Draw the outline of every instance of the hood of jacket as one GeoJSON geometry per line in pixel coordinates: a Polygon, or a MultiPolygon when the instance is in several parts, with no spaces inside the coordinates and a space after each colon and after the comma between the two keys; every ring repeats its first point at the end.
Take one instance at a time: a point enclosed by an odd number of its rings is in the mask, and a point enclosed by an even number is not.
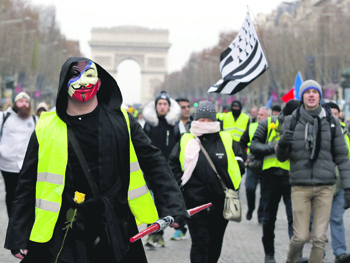
{"type": "Polygon", "coordinates": [[[69,78],[68,74],[74,62],[85,61],[91,61],[95,63],[98,72],[98,76],[101,81],[101,85],[99,90],[97,94],[98,103],[103,105],[106,110],[113,111],[119,111],[122,103],[122,95],[117,83],[115,79],[104,69],[98,64],[90,59],[83,57],[71,57],[62,65],[59,81],[58,91],[57,95],[56,104],[56,111],[58,116],[66,123],[66,111],[68,103],[68,90],[67,85],[69,78]]]}
{"type": "MultiPolygon", "coordinates": [[[[155,100],[151,101],[145,105],[142,111],[145,121],[149,123],[152,127],[158,126],[159,120],[157,114],[155,104],[155,100]]],[[[165,116],[166,122],[170,125],[175,125],[181,115],[181,108],[180,106],[174,99],[170,98],[171,104],[171,105],[168,112],[165,116]]]]}

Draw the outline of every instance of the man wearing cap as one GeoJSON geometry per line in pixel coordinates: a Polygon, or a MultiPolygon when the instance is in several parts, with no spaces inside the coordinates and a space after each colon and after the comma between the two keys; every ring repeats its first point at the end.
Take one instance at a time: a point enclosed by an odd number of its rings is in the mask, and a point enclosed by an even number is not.
{"type": "Polygon", "coordinates": [[[299,101],[293,101],[289,101],[283,111],[278,117],[274,116],[266,118],[260,122],[256,130],[249,150],[256,156],[263,158],[263,163],[262,170],[260,174],[261,178],[261,197],[263,200],[264,206],[262,220],[263,234],[262,238],[265,254],[265,263],[276,263],[275,258],[275,233],[274,235],[275,225],[279,204],[282,198],[285,205],[286,216],[288,223],[288,234],[290,239],[293,234],[293,222],[291,198],[291,188],[288,175],[289,169],[289,161],[279,162],[276,157],[275,146],[278,142],[280,138],[280,129],[284,120],[284,117],[289,115],[300,105],[299,101]]]}
{"type": "Polygon", "coordinates": [[[39,118],[41,114],[43,112],[44,112],[48,111],[48,107],[46,103],[44,102],[42,102],[38,104],[36,110],[36,114],[39,118]]]}
{"type": "Polygon", "coordinates": [[[312,242],[312,247],[309,259],[309,263],[321,263],[324,256],[325,248],[326,232],[330,217],[333,197],[333,186],[336,182],[335,167],[337,165],[344,187],[344,209],[350,208],[350,164],[347,149],[339,120],[334,118],[329,107],[323,107],[320,103],[322,96],[321,86],[315,80],[307,80],[300,86],[300,93],[302,105],[285,119],[281,131],[282,135],[277,147],[277,157],[280,162],[290,161],[290,169],[289,176],[292,189],[293,226],[294,234],[290,242],[287,258],[287,262],[292,263],[298,262],[305,243],[309,238],[309,228],[311,208],[314,216],[311,236],[312,242]]]}
{"type": "Polygon", "coordinates": [[[239,142],[243,134],[247,129],[249,122],[249,116],[246,114],[242,112],[242,106],[241,102],[236,100],[231,103],[231,111],[227,112],[226,114],[220,115],[218,116],[220,123],[221,128],[223,131],[227,131],[231,133],[232,138],[237,142],[239,142]]]}
{"type": "MultiPolygon", "coordinates": [[[[156,96],[155,100],[148,103],[144,106],[143,115],[146,122],[144,128],[143,128],[146,134],[155,146],[160,149],[166,161],[168,161],[171,151],[179,140],[181,136],[179,129],[175,129],[175,125],[181,114],[181,109],[178,103],[173,99],[164,91],[156,96]]],[[[146,246],[150,248],[161,247],[165,247],[166,244],[163,238],[164,231],[160,231],[150,235],[147,240],[146,246]]]]}
{"type": "Polygon", "coordinates": [[[37,121],[37,117],[31,115],[31,111],[30,98],[28,94],[24,92],[20,92],[15,97],[13,105],[0,114],[0,122],[1,126],[0,137],[0,169],[4,180],[6,192],[6,203],[8,215],[9,217],[10,215],[12,203],[18,180],[20,170],[22,166],[27,147],[30,137],[34,130],[37,121]]]}
{"type": "MultiPolygon", "coordinates": [[[[350,262],[350,254],[347,254],[347,248],[346,244],[344,223],[343,218],[345,210],[344,207],[344,191],[341,179],[339,174],[339,170],[337,168],[335,171],[337,180],[333,187],[333,198],[330,218],[331,240],[332,245],[333,253],[336,258],[334,263],[341,263],[350,262]]],[[[348,150],[348,155],[350,159],[350,142],[349,137],[350,135],[345,123],[340,121],[348,150]]],[[[340,108],[337,103],[331,102],[325,103],[330,107],[334,117],[339,119],[340,108]]]]}
{"type": "Polygon", "coordinates": [[[282,109],[281,108],[279,105],[275,105],[271,107],[272,111],[272,115],[274,116],[278,116],[282,109]]]}

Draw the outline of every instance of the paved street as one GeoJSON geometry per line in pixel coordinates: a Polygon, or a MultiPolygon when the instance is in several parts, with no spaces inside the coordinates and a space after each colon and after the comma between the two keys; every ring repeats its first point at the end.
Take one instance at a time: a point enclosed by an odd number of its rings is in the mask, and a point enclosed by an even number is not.
{"type": "MultiPolygon", "coordinates": [[[[227,263],[231,262],[244,263],[264,263],[264,254],[261,241],[262,231],[261,227],[257,222],[256,211],[251,221],[245,220],[245,216],[241,223],[230,222],[226,231],[222,253],[219,263],[227,263]]],[[[189,236],[186,240],[176,241],[169,241],[174,231],[173,229],[166,229],[164,238],[167,244],[167,248],[159,248],[155,250],[146,250],[148,257],[149,263],[185,263],[190,262],[189,258],[190,248],[190,240],[189,236]]],[[[276,235],[276,259],[278,263],[285,262],[289,241],[287,231],[287,222],[283,202],[281,202],[279,210],[275,233],[276,235]]],[[[7,224],[7,216],[5,204],[5,196],[3,180],[1,176],[0,181],[0,242],[1,246],[0,251],[0,263],[14,263],[20,261],[12,257],[11,253],[3,248],[7,224]]],[[[346,211],[344,218],[345,223],[347,242],[349,248],[350,246],[350,209],[346,211]]],[[[328,263],[335,262],[330,243],[326,243],[326,256],[323,263],[328,263]]],[[[243,215],[247,212],[244,184],[242,184],[241,193],[241,198],[243,209],[243,215]]],[[[304,256],[308,256],[311,248],[311,243],[307,243],[304,248],[304,256]]],[[[329,229],[327,235],[330,240],[329,229]]],[[[143,230],[145,227],[141,227],[143,230]]]]}

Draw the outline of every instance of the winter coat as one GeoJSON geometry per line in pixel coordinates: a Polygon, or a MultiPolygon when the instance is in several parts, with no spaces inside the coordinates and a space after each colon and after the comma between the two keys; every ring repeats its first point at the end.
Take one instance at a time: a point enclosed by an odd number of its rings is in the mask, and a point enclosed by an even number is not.
{"type": "MultiPolygon", "coordinates": [[[[224,200],[224,192],[216,174],[209,163],[202,151],[200,151],[197,164],[188,182],[184,185],[182,189],[187,208],[192,208],[209,202],[223,204],[224,200]]],[[[231,189],[234,189],[233,185],[228,172],[228,166],[225,149],[218,131],[217,133],[208,134],[204,134],[198,137],[200,140],[203,147],[205,148],[213,162],[219,174],[222,178],[226,186],[231,189]]],[[[181,149],[179,141],[170,156],[169,163],[175,177],[180,186],[182,182],[181,180],[183,173],[179,158],[181,149]]],[[[242,153],[238,143],[234,141],[232,147],[236,157],[242,157],[242,153]]],[[[243,160],[237,160],[241,171],[241,175],[245,174],[245,168],[243,160]]]]}
{"type": "MultiPolygon", "coordinates": [[[[275,144],[266,144],[266,142],[268,134],[268,118],[265,119],[261,121],[260,121],[258,126],[254,134],[253,139],[251,143],[250,149],[251,153],[252,153],[258,157],[264,158],[265,157],[269,155],[271,155],[275,153],[275,144]]],[[[288,176],[288,171],[277,167],[273,167],[263,171],[263,174],[268,174],[279,175],[288,176]]]]}
{"type": "Polygon", "coordinates": [[[156,102],[152,101],[146,104],[143,110],[143,116],[146,122],[146,123],[143,129],[149,138],[156,147],[160,149],[164,156],[167,161],[171,152],[175,145],[181,137],[179,130],[175,128],[175,124],[176,124],[181,114],[181,109],[178,103],[174,99],[170,99],[171,103],[168,113],[164,116],[157,116],[156,110],[155,103],[156,102]]]}
{"type": "Polygon", "coordinates": [[[184,126],[181,120],[178,120],[175,124],[175,134],[178,134],[179,131],[181,135],[181,137],[183,133],[188,133],[190,132],[191,124],[193,120],[193,118],[194,117],[190,116],[188,121],[187,121],[185,125],[184,126]],[[180,125],[181,125],[185,128],[185,132],[183,132],[181,130],[180,125]]]}
{"type": "MultiPolygon", "coordinates": [[[[70,245],[75,241],[84,242],[92,238],[90,230],[97,231],[96,235],[102,237],[107,234],[103,225],[104,209],[99,199],[95,200],[86,178],[83,174],[73,174],[71,164],[76,155],[70,143],[68,145],[68,164],[66,170],[66,182],[63,194],[61,211],[52,238],[48,243],[39,244],[29,241],[29,236],[32,228],[35,215],[35,191],[38,161],[38,141],[34,132],[30,140],[24,164],[20,174],[17,190],[14,200],[5,243],[5,248],[10,249],[32,248],[32,251],[37,251],[37,257],[41,256],[40,251],[48,251],[49,246],[52,252],[51,258],[57,254],[62,242],[62,225],[64,224],[67,210],[71,207],[71,200],[77,187],[86,194],[87,209],[81,211],[75,224],[81,223],[82,230],[76,229],[78,225],[70,231],[74,231],[67,238],[68,246],[66,250],[66,257],[75,262],[87,262],[83,255],[91,251],[85,251],[85,246],[80,246],[81,250],[76,251],[77,246],[70,245]]],[[[99,175],[96,183],[102,196],[113,187],[117,188],[116,194],[110,201],[113,206],[111,211],[115,216],[115,221],[119,227],[112,235],[118,235],[118,239],[122,241],[129,249],[124,255],[122,262],[147,262],[141,240],[131,244],[128,239],[138,232],[135,219],[130,210],[128,203],[128,188],[130,179],[129,152],[129,136],[126,121],[120,109],[122,98],[119,88],[115,80],[102,67],[95,63],[102,83],[97,95],[100,111],[100,117],[98,166],[99,175]]],[[[141,127],[129,113],[131,139],[146,181],[152,187],[157,206],[159,217],[170,215],[175,216],[188,216],[181,192],[174,179],[169,166],[164,159],[160,150],[153,146],[141,127]]],[[[62,67],[56,107],[58,117],[70,125],[66,115],[67,101],[66,75],[72,63],[77,61],[90,60],[86,58],[70,58],[62,67]]],[[[104,246],[105,251],[96,255],[102,258],[110,254],[108,247],[104,246]]]]}
{"type": "Polygon", "coordinates": [[[3,116],[6,116],[7,113],[10,113],[4,124],[3,128],[3,132],[1,137],[0,148],[0,170],[13,173],[19,173],[22,166],[28,144],[31,135],[35,129],[35,125],[38,120],[38,118],[34,115],[35,120],[34,122],[33,116],[29,116],[28,118],[24,120],[19,117],[16,112],[15,113],[11,107],[4,112],[0,112],[0,126],[3,122],[3,116]]]}
{"type": "MultiPolygon", "coordinates": [[[[350,164],[346,144],[339,121],[340,120],[335,119],[335,134],[333,140],[333,149],[331,149],[331,133],[330,124],[326,117],[332,113],[326,109],[326,115],[325,117],[321,118],[321,140],[320,151],[318,157],[314,162],[310,164],[309,159],[311,155],[311,150],[306,150],[305,145],[305,127],[307,122],[302,114],[296,124],[293,135],[294,142],[290,146],[285,148],[277,147],[277,157],[280,162],[285,162],[288,158],[290,161],[290,170],[289,174],[290,178],[290,182],[292,186],[308,185],[332,185],[336,182],[335,167],[337,165],[345,188],[350,188],[350,164]]],[[[290,129],[291,120],[297,116],[297,109],[291,115],[286,117],[281,129],[281,139],[283,135],[283,132],[290,129]]]]}

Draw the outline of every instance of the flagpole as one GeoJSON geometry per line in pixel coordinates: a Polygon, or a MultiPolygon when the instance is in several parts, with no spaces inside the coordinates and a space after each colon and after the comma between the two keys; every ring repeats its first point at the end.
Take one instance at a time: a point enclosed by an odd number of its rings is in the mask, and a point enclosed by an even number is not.
{"type": "MultiPolygon", "coordinates": [[[[256,18],[252,10],[249,6],[250,5],[247,5],[248,11],[249,14],[249,10],[251,12],[254,18],[256,24],[258,28],[258,30],[260,34],[262,36],[260,29],[259,23],[258,23],[256,18]]],[[[261,37],[261,42],[265,50],[266,55],[266,59],[268,63],[268,65],[270,65],[270,61],[268,55],[268,54],[263,38],[261,37]]],[[[276,88],[277,86],[271,67],[269,71],[274,85],[276,88]]]]}

